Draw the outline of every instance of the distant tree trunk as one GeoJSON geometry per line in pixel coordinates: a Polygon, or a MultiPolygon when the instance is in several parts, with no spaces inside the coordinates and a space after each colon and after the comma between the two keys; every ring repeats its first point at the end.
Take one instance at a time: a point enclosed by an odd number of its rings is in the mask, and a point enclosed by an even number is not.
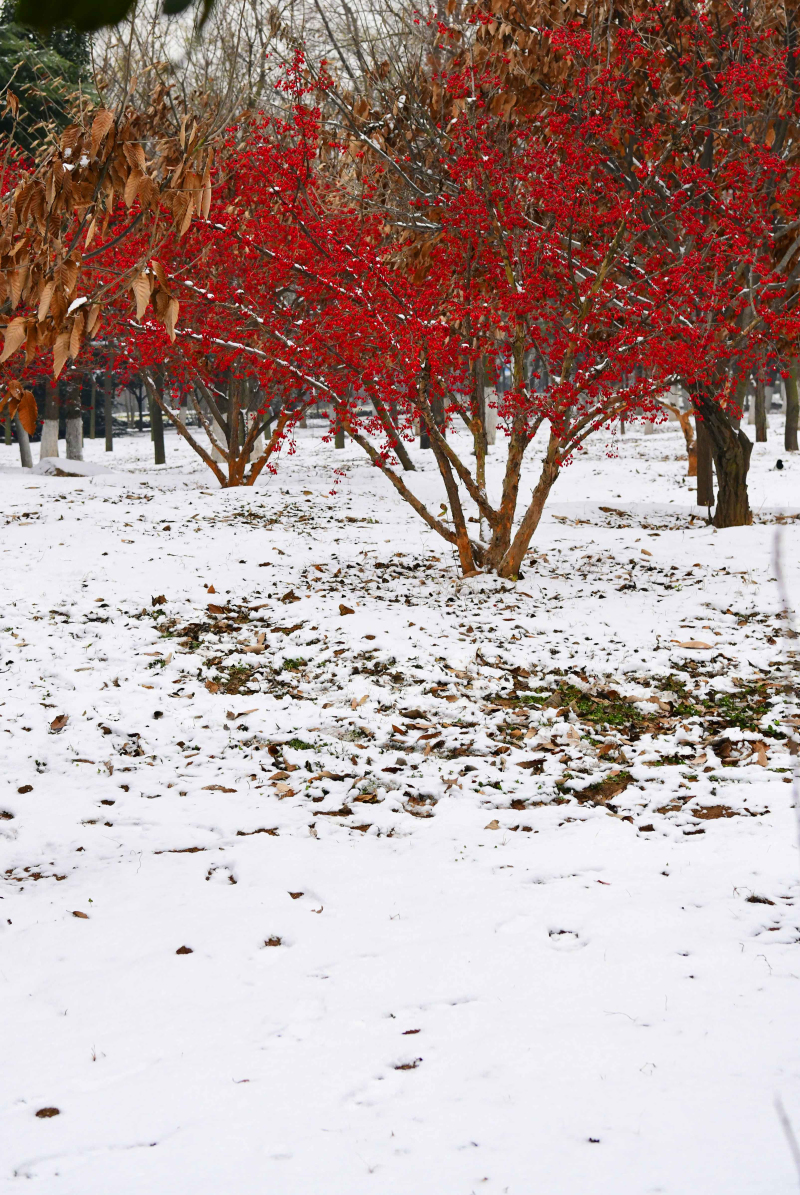
{"type": "Polygon", "coordinates": [[[109,452],[113,451],[113,412],[112,414],[114,391],[114,381],[113,376],[107,367],[104,376],[104,417],[105,439],[105,451],[109,452]]]}
{"type": "Polygon", "coordinates": [[[151,425],[153,432],[154,454],[154,463],[157,465],[165,464],[164,425],[162,411],[156,402],[150,402],[150,411],[151,425]]]}
{"type": "MultiPolygon", "coordinates": [[[[154,447],[154,461],[156,465],[165,464],[164,427],[162,409],[150,387],[146,386],[151,430],[151,437],[154,447]]],[[[156,368],[152,372],[152,384],[162,401],[164,388],[162,369],[156,368]]]]}
{"type": "Polygon", "coordinates": [[[767,422],[765,396],[765,390],[763,377],[760,373],[756,376],[755,387],[755,417],[756,439],[757,443],[767,442],[767,422]]]}
{"type": "Polygon", "coordinates": [[[45,398],[45,408],[44,419],[40,443],[40,461],[49,458],[57,458],[59,454],[58,447],[59,415],[58,383],[49,379],[46,383],[45,398]]]}
{"type": "Polygon", "coordinates": [[[27,432],[22,425],[18,415],[15,415],[14,422],[20,453],[21,468],[31,468],[33,464],[32,456],[29,437],[27,432]]]}
{"type": "Polygon", "coordinates": [[[344,449],[345,445],[345,435],[344,428],[341,426],[336,429],[334,444],[335,449],[344,449]]]}
{"type": "Polygon", "coordinates": [[[788,374],[785,380],[786,396],[786,415],[784,444],[786,452],[798,452],[798,417],[800,413],[800,397],[798,393],[798,364],[793,361],[790,366],[788,374]]]}
{"type": "Polygon", "coordinates": [[[77,376],[69,379],[67,383],[66,410],[66,456],[68,460],[83,461],[83,425],[81,405],[81,399],[82,379],[77,376]]]}
{"type": "Polygon", "coordinates": [[[10,446],[12,442],[12,420],[7,412],[4,421],[4,437],[6,446],[10,446]]]}
{"type": "Polygon", "coordinates": [[[90,418],[89,429],[89,436],[92,441],[96,438],[96,418],[97,396],[97,384],[96,375],[92,371],[91,378],[90,418]]]}

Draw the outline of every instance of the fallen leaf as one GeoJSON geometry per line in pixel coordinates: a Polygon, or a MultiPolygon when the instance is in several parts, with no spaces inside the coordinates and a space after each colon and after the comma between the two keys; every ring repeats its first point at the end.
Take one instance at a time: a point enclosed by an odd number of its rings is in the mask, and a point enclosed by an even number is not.
{"type": "Polygon", "coordinates": [[[671,642],[685,649],[702,650],[710,650],[714,646],[706,642],[697,640],[681,641],[672,639],[671,642]]]}
{"type": "Polygon", "coordinates": [[[44,1107],[36,1111],[35,1116],[38,1118],[50,1118],[60,1114],[60,1110],[55,1107],[44,1107]]]}
{"type": "Polygon", "coordinates": [[[354,614],[354,609],[348,607],[340,602],[339,607],[339,612],[341,616],[350,615],[354,614]]]}
{"type": "Polygon", "coordinates": [[[50,733],[57,733],[64,729],[69,720],[69,715],[58,715],[50,724],[50,733]]]}
{"type": "Polygon", "coordinates": [[[763,741],[759,741],[751,743],[752,753],[748,762],[754,762],[762,767],[766,767],[768,763],[766,745],[763,741]]]}
{"type": "Polygon", "coordinates": [[[33,786],[29,784],[21,786],[17,790],[19,794],[25,794],[29,792],[33,791],[33,786]]]}
{"type": "Polygon", "coordinates": [[[185,945],[184,945],[177,949],[175,953],[178,955],[187,955],[193,953],[193,949],[185,945]]]}
{"type": "Polygon", "coordinates": [[[89,919],[89,915],[84,912],[76,910],[72,912],[73,917],[81,919],[89,919]]]}
{"type": "Polygon", "coordinates": [[[273,936],[266,940],[265,939],[264,945],[267,947],[276,947],[282,945],[282,941],[281,937],[277,936],[273,936]]]}
{"type": "Polygon", "coordinates": [[[237,790],[233,788],[229,788],[218,784],[212,784],[203,787],[203,791],[219,791],[225,793],[235,793],[237,790]]]}
{"type": "Polygon", "coordinates": [[[499,825],[499,821],[496,819],[494,819],[483,828],[491,830],[496,830],[500,828],[499,825]]]}
{"type": "Polygon", "coordinates": [[[290,897],[294,900],[301,898],[305,894],[301,891],[299,892],[289,892],[290,897]]]}
{"type": "Polygon", "coordinates": [[[351,708],[356,709],[365,703],[368,699],[368,695],[365,695],[359,699],[360,698],[353,698],[351,702],[351,708]]]}
{"type": "Polygon", "coordinates": [[[215,604],[209,603],[207,608],[209,613],[218,615],[226,613],[228,609],[227,607],[221,606],[215,604]]]}
{"type": "Polygon", "coordinates": [[[206,681],[205,684],[206,689],[211,693],[217,693],[219,690],[219,684],[211,681],[206,681]]]}
{"type": "Polygon", "coordinates": [[[646,548],[642,548],[644,549],[641,549],[641,553],[648,556],[652,556],[652,552],[646,549],[646,548]]]}

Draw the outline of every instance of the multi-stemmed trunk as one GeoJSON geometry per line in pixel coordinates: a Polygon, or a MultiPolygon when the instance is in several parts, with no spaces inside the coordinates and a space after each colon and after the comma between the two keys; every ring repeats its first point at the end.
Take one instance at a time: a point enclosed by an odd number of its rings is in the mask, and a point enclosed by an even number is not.
{"type": "MultiPolygon", "coordinates": [[[[741,429],[734,428],[730,417],[717,400],[715,391],[709,387],[696,387],[692,393],[692,401],[698,416],[698,453],[700,449],[701,421],[708,438],[716,472],[718,492],[713,524],[719,528],[749,525],[752,521],[747,485],[752,443],[741,429]]],[[[701,470],[698,462],[698,477],[701,470]]]]}
{"type": "MultiPolygon", "coordinates": [[[[170,407],[153,371],[143,370],[141,376],[150,400],[211,470],[223,488],[253,485],[272,455],[279,449],[287,429],[299,420],[306,407],[286,407],[278,415],[274,428],[261,454],[254,454],[254,447],[271,423],[269,408],[259,412],[247,410],[254,399],[246,379],[228,378],[226,402],[218,402],[219,392],[214,392],[198,379],[192,401],[201,428],[210,442],[210,450],[206,449],[187,427],[185,416],[170,407]]],[[[162,421],[162,454],[163,450],[163,425],[162,421]]]]}

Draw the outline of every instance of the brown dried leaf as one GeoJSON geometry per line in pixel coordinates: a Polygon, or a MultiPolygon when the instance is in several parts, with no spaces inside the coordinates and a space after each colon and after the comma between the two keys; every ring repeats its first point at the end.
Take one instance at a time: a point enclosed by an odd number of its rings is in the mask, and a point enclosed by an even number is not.
{"type": "Polygon", "coordinates": [[[179,301],[173,297],[169,299],[166,313],[164,319],[164,325],[170,339],[174,344],[176,323],[179,313],[179,301]]]}
{"type": "Polygon", "coordinates": [[[129,209],[136,198],[140,184],[146,177],[140,170],[133,169],[129,175],[124,189],[123,196],[126,205],[129,209]]]}
{"type": "Polygon", "coordinates": [[[85,322],[85,316],[83,311],[79,311],[75,318],[70,336],[69,347],[69,353],[73,361],[78,355],[82,339],[85,322]]]}
{"type": "Polygon", "coordinates": [[[99,304],[93,304],[89,312],[86,329],[86,336],[91,337],[97,327],[101,312],[101,308],[99,304]]]}
{"type": "Polygon", "coordinates": [[[11,273],[9,281],[12,309],[16,308],[25,289],[29,273],[29,268],[27,262],[19,266],[11,273]]]}
{"type": "Polygon", "coordinates": [[[136,302],[136,310],[137,318],[141,319],[147,307],[150,298],[151,290],[151,283],[149,278],[144,272],[134,279],[131,285],[131,289],[136,302]]]}
{"type": "Polygon", "coordinates": [[[194,201],[190,196],[179,229],[179,237],[182,237],[189,228],[194,210],[194,201]]]}
{"type": "Polygon", "coordinates": [[[91,135],[91,140],[92,156],[96,155],[100,143],[114,125],[114,116],[112,112],[101,108],[96,114],[92,122],[91,135]]]}
{"type": "Polygon", "coordinates": [[[35,398],[31,391],[25,390],[22,395],[16,413],[24,430],[31,436],[35,434],[37,426],[38,414],[35,398]]]}
{"type": "Polygon", "coordinates": [[[124,155],[128,162],[134,169],[144,173],[146,168],[146,161],[143,146],[137,142],[125,141],[122,147],[124,155]]]}
{"type": "Polygon", "coordinates": [[[17,317],[7,325],[5,332],[5,342],[2,354],[0,354],[0,362],[5,361],[13,355],[26,339],[27,330],[25,317],[17,317]]]}
{"type": "Polygon", "coordinates": [[[70,332],[66,330],[58,334],[53,349],[53,365],[54,377],[57,379],[60,375],[67,360],[69,355],[70,332]]]}
{"type": "Polygon", "coordinates": [[[44,287],[41,293],[37,316],[38,321],[41,322],[46,319],[49,312],[52,298],[55,288],[55,280],[50,280],[44,287]]]}

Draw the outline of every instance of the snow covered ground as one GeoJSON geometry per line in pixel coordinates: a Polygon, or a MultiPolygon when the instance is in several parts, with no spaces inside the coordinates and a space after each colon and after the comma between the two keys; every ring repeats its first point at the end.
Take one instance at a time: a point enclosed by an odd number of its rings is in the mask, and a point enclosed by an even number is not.
{"type": "MultiPolygon", "coordinates": [[[[110,471],[73,479],[21,472],[16,450],[0,446],[0,776],[1,1191],[239,1195],[783,1195],[799,1187],[775,1098],[800,1132],[798,856],[788,736],[800,722],[794,641],[787,639],[771,562],[779,521],[788,589],[800,594],[798,461],[782,454],[780,427],[753,454],[754,527],[717,533],[694,507],[675,426],[593,446],[560,479],[521,581],[458,580],[452,556],[350,447],[338,453],[311,431],[257,489],[222,492],[185,446],[168,436],[168,465],[155,469],[147,437],[119,439],[112,461],[92,442],[85,456],[110,471]]],[[[431,454],[416,452],[415,488],[437,504],[442,497],[431,454]]]]}

